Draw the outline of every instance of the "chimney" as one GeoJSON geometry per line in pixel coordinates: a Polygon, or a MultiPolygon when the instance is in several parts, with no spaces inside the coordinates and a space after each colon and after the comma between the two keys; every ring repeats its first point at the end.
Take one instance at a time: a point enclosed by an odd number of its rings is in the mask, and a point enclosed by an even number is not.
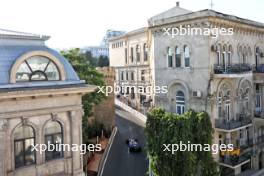
{"type": "Polygon", "coordinates": [[[176,7],[179,7],[180,6],[180,2],[178,0],[176,3],[176,7]]]}

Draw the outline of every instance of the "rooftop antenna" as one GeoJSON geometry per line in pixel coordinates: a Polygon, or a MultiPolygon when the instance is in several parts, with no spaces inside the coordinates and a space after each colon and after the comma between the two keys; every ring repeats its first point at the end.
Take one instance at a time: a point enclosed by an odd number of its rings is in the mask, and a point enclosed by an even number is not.
{"type": "Polygon", "coordinates": [[[214,0],[211,0],[210,6],[212,11],[213,8],[213,4],[214,6],[213,1],[214,0]]]}

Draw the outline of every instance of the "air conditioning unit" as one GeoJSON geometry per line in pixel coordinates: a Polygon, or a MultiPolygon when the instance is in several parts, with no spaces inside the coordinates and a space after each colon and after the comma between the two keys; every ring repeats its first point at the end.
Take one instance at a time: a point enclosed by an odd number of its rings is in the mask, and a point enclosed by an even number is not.
{"type": "Polygon", "coordinates": [[[202,96],[202,92],[198,90],[196,90],[192,92],[192,96],[197,98],[201,98],[202,96]]]}

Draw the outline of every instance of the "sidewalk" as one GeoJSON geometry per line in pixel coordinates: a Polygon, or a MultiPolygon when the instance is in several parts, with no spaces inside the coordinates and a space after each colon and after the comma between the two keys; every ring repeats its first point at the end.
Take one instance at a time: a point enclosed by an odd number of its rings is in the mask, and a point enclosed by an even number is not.
{"type": "Polygon", "coordinates": [[[107,146],[109,139],[105,138],[102,138],[99,143],[100,145],[101,143],[102,150],[99,152],[95,152],[90,162],[88,163],[87,168],[88,172],[88,176],[91,175],[97,175],[98,171],[98,168],[104,152],[107,146]]]}

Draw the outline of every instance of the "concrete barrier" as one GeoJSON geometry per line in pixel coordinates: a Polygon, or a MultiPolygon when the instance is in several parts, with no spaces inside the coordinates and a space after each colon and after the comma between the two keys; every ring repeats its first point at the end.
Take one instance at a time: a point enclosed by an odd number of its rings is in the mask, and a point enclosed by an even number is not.
{"type": "Polygon", "coordinates": [[[115,104],[123,109],[128,112],[132,114],[137,118],[141,120],[145,123],[146,123],[147,117],[145,115],[138,111],[134,109],[122,102],[117,99],[115,99],[115,104]]]}
{"type": "Polygon", "coordinates": [[[110,137],[109,140],[108,144],[104,152],[101,160],[100,161],[98,168],[98,174],[96,175],[101,176],[102,176],[104,169],[105,164],[110,150],[114,139],[116,135],[118,129],[116,128],[118,127],[114,127],[114,128],[110,137]]]}

